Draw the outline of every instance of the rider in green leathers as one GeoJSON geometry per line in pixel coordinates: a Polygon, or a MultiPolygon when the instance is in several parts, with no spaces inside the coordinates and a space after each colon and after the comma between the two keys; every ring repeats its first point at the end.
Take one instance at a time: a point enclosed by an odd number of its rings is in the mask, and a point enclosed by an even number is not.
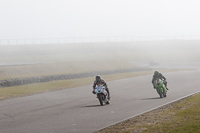
{"type": "Polygon", "coordinates": [[[167,87],[167,83],[166,79],[162,74],[158,72],[158,71],[157,69],[154,73],[152,80],[152,82],[154,89],[156,88],[154,82],[157,78],[158,79],[165,80],[163,82],[167,90],[169,90],[167,87]]]}

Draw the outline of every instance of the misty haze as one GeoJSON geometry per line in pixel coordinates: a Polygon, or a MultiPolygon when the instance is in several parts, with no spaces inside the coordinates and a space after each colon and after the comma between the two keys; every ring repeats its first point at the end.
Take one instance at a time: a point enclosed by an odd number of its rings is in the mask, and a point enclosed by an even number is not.
{"type": "Polygon", "coordinates": [[[151,132],[199,132],[200,122],[199,109],[200,97],[199,93],[200,55],[200,0],[194,0],[83,0],[1,0],[0,5],[0,115],[0,132],[3,133],[48,133],[52,132],[57,133],[87,133],[96,132],[100,133],[139,132],[147,131],[151,132]]]}
{"type": "Polygon", "coordinates": [[[1,65],[16,64],[50,63],[59,62],[95,61],[108,61],[112,62],[112,60],[117,61],[140,62],[145,62],[147,63],[152,60],[156,60],[159,62],[165,62],[165,64],[172,62],[178,62],[176,63],[186,62],[190,63],[195,62],[199,62],[200,53],[199,51],[200,45],[198,40],[162,40],[160,41],[149,41],[117,42],[105,42],[71,43],[46,44],[42,44],[6,45],[1,45],[0,53],[1,57],[1,65]]]}

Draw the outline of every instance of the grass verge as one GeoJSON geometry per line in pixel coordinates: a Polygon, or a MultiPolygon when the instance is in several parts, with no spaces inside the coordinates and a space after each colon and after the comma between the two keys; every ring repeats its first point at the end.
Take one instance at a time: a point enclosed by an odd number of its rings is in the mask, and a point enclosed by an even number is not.
{"type": "Polygon", "coordinates": [[[168,105],[159,108],[153,111],[144,114],[133,118],[118,124],[112,126],[102,130],[97,133],[199,133],[200,131],[200,93],[195,95],[194,95],[184,99],[180,100],[168,105]]]}
{"type": "Polygon", "coordinates": [[[63,74],[75,74],[89,72],[98,71],[115,70],[126,69],[135,68],[139,67],[129,62],[123,61],[111,61],[113,62],[104,61],[104,63],[100,63],[97,61],[84,61],[82,62],[62,62],[54,63],[34,64],[27,65],[9,66],[1,66],[0,69],[0,80],[4,80],[21,78],[34,77],[47,76],[63,74]]]}

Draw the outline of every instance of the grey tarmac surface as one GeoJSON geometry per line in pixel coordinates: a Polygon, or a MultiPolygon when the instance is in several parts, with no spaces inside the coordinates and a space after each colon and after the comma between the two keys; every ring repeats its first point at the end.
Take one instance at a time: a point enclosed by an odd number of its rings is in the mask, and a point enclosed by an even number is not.
{"type": "Polygon", "coordinates": [[[199,80],[200,70],[196,70],[192,71],[187,71],[164,73],[162,74],[167,78],[169,90],[166,98],[160,99],[159,96],[153,88],[151,83],[152,75],[143,76],[107,82],[111,93],[111,103],[108,105],[100,106],[99,102],[95,95],[92,94],[92,85],[93,81],[91,81],[91,85],[57,91],[33,95],[24,97],[5,100],[0,101],[0,133],[91,133],[109,125],[116,123],[151,109],[200,90],[199,85],[199,80]]]}

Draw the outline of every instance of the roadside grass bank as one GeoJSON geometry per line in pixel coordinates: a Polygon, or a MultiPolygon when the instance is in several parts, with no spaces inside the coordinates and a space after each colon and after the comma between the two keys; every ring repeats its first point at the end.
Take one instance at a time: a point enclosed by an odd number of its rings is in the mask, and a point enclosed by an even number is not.
{"type": "MultiPolygon", "coordinates": [[[[10,87],[6,87],[0,88],[0,100],[4,100],[5,99],[18,97],[36,94],[41,93],[58,90],[65,89],[82,86],[91,84],[91,89],[92,91],[92,86],[94,79],[94,77],[89,77],[85,78],[82,78],[66,80],[59,80],[48,82],[42,83],[38,83],[23,85],[10,87]]],[[[102,75],[103,78],[107,81],[109,81],[121,79],[134,77],[146,75],[152,75],[154,71],[154,68],[152,71],[136,72],[127,73],[123,73],[107,75],[102,75]]],[[[163,73],[167,72],[184,71],[189,70],[187,69],[159,69],[159,71],[163,73]]]]}
{"type": "Polygon", "coordinates": [[[139,67],[127,61],[106,61],[102,62],[96,61],[77,61],[79,62],[73,61],[75,62],[65,62],[49,63],[37,64],[23,65],[5,66],[1,66],[0,69],[0,80],[6,80],[19,78],[38,77],[43,76],[47,76],[63,74],[78,74],[87,72],[100,71],[113,70],[128,69],[133,68],[137,68],[139,67]]]}
{"type": "Polygon", "coordinates": [[[130,62],[124,61],[104,61],[104,63],[102,63],[98,61],[82,61],[78,62],[63,62],[51,63],[22,65],[4,66],[0,66],[0,87],[7,87],[24,85],[36,83],[40,83],[53,81],[58,80],[65,80],[81,78],[92,77],[98,74],[101,75],[108,75],[120,73],[136,72],[143,71],[147,71],[152,70],[151,68],[147,67],[141,67],[137,66],[130,62]]]}
{"type": "Polygon", "coordinates": [[[200,131],[200,93],[194,95],[164,106],[147,113],[138,116],[130,119],[118,124],[109,127],[102,130],[96,133],[199,133],[200,131]]]}

